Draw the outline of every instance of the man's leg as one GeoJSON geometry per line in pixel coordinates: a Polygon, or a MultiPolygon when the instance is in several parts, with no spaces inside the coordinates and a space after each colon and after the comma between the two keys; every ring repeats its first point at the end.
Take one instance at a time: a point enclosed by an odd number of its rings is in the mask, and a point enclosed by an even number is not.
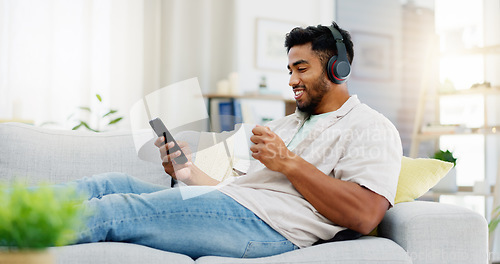
{"type": "Polygon", "coordinates": [[[213,187],[182,187],[145,194],[111,194],[89,200],[85,205],[88,210],[93,214],[88,221],[87,227],[79,233],[79,243],[106,241],[129,242],[143,245],[163,250],[185,254],[195,258],[207,255],[239,257],[257,257],[274,255],[298,248],[270,227],[253,213],[213,187]],[[193,193],[204,193],[200,195],[190,195],[191,199],[183,199],[181,192],[193,193]],[[208,188],[213,191],[206,192],[208,188]]]}
{"type": "Polygon", "coordinates": [[[154,184],[140,180],[123,173],[112,172],[108,173],[98,174],[91,177],[87,177],[65,184],[57,186],[62,188],[73,187],[79,192],[85,195],[89,200],[93,198],[101,198],[106,195],[120,193],[125,193],[123,194],[131,193],[136,194],[151,193],[163,190],[169,188],[169,187],[154,184]]]}

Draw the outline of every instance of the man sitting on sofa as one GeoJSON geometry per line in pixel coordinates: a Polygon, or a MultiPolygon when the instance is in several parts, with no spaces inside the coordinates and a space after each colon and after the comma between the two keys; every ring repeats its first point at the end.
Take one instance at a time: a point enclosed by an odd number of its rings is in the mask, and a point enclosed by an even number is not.
{"type": "Polygon", "coordinates": [[[353,56],[353,45],[349,33],[333,23],[331,27],[321,26],[293,29],[286,37],[285,44],[288,54],[289,83],[295,95],[297,109],[294,114],[253,129],[251,140],[254,144],[251,149],[254,160],[245,175],[221,184],[203,172],[191,162],[188,147],[181,145],[190,160],[184,164],[176,164],[173,160],[180,152],[167,154],[167,149],[172,147],[172,142],[163,146],[161,137],[155,143],[159,148],[165,170],[169,175],[191,186],[177,188],[170,188],[150,184],[120,173],[101,174],[78,181],[76,186],[90,194],[86,207],[93,212],[85,229],[80,232],[78,243],[105,241],[124,241],[188,255],[194,258],[206,255],[241,257],[259,257],[277,254],[313,245],[317,241],[330,240],[345,229],[367,234],[378,225],[387,210],[394,202],[402,154],[399,134],[389,120],[359,101],[355,95],[350,96],[346,84],[353,56]],[[184,199],[187,193],[192,198],[184,199]]]}

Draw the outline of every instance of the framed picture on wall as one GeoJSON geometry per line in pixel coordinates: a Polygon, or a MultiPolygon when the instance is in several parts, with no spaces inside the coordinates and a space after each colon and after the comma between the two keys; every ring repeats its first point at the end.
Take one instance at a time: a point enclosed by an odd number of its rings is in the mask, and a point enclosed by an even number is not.
{"type": "Polygon", "coordinates": [[[391,81],[393,78],[393,40],[392,36],[388,35],[364,32],[357,32],[355,31],[350,33],[354,44],[355,58],[352,67],[352,77],[356,79],[378,81],[391,81]]]}
{"type": "Polygon", "coordinates": [[[256,18],[255,37],[256,41],[255,50],[255,62],[256,68],[263,70],[273,70],[286,71],[287,60],[288,62],[285,46],[284,48],[285,35],[300,24],[296,23],[283,21],[264,18],[256,18]]]}

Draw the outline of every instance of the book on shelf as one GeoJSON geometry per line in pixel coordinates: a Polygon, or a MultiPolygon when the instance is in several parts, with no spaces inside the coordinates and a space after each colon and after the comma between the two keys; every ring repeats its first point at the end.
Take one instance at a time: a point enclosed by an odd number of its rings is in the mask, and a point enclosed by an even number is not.
{"type": "Polygon", "coordinates": [[[235,125],[243,122],[243,114],[241,104],[239,100],[217,99],[211,105],[211,119],[212,131],[217,132],[226,131],[230,131],[234,130],[235,125]]]}

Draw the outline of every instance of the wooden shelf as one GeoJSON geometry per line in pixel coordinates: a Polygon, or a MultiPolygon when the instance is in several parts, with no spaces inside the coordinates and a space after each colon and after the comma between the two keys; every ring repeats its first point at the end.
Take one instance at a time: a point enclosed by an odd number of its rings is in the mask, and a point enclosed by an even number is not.
{"type": "Polygon", "coordinates": [[[439,202],[440,197],[445,195],[460,196],[478,196],[489,197],[493,196],[493,193],[485,194],[481,193],[469,192],[438,192],[430,191],[420,197],[419,200],[439,202]]]}
{"type": "Polygon", "coordinates": [[[474,192],[472,186],[459,186],[457,192],[442,192],[430,190],[419,198],[419,199],[424,200],[430,200],[438,202],[440,197],[445,195],[460,196],[477,196],[490,197],[494,196],[494,186],[490,186],[490,192],[488,193],[482,193],[474,192]]]}
{"type": "Polygon", "coordinates": [[[448,92],[442,92],[438,93],[438,96],[451,96],[470,95],[474,94],[485,95],[500,95],[500,86],[495,86],[491,87],[479,86],[481,87],[461,90],[459,90],[448,92]]]}
{"type": "Polygon", "coordinates": [[[442,52],[440,54],[441,57],[453,57],[471,55],[477,55],[482,54],[480,55],[491,54],[496,54],[494,53],[500,54],[500,43],[499,45],[495,45],[482,47],[478,47],[467,49],[460,49],[442,52]]]}
{"type": "Polygon", "coordinates": [[[208,99],[208,107],[210,110],[211,100],[214,99],[226,99],[235,100],[239,99],[262,100],[269,100],[280,101],[285,103],[285,114],[288,115],[294,113],[296,108],[296,101],[293,99],[286,98],[280,95],[272,94],[268,94],[250,93],[248,94],[205,94],[202,96],[208,99]]]}
{"type": "Polygon", "coordinates": [[[244,99],[263,100],[274,100],[287,102],[291,102],[295,103],[295,100],[286,98],[280,95],[272,94],[265,94],[251,93],[249,94],[241,94],[243,95],[237,94],[204,94],[203,97],[208,98],[229,99],[244,99]]]}
{"type": "Polygon", "coordinates": [[[488,126],[490,127],[472,128],[467,128],[457,127],[455,131],[431,132],[421,132],[415,136],[421,140],[432,139],[447,135],[479,135],[477,134],[484,135],[500,135],[500,126],[488,126]]]}
{"type": "MultiPolygon", "coordinates": [[[[422,141],[439,139],[440,136],[451,135],[500,135],[500,126],[495,125],[495,126],[488,125],[488,119],[485,113],[484,119],[484,126],[473,128],[463,127],[458,124],[456,125],[439,125],[428,127],[422,126],[422,117],[426,94],[424,89],[424,92],[420,94],[419,99],[417,114],[414,125],[414,131],[412,135],[412,144],[410,156],[415,157],[418,155],[419,145],[422,141]],[[429,130],[425,131],[427,127],[429,130]]],[[[500,95],[500,86],[495,86],[489,87],[482,85],[477,87],[468,89],[437,93],[437,98],[445,96],[482,95],[484,98],[484,113],[487,112],[487,104],[486,97],[489,95],[500,95]]]]}

